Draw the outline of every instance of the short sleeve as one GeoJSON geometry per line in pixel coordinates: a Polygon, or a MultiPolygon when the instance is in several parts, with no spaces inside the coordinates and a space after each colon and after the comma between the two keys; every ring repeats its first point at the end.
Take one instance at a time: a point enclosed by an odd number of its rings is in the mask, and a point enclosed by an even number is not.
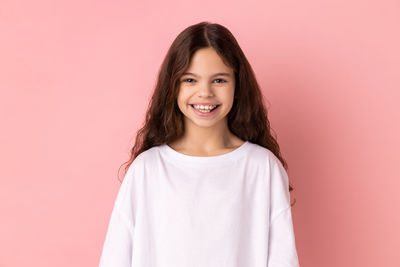
{"type": "Polygon", "coordinates": [[[122,182],[115,200],[103,246],[102,253],[100,258],[99,267],[131,267],[132,258],[134,219],[133,221],[134,209],[134,198],[132,194],[134,186],[133,181],[133,166],[131,165],[126,174],[122,182]]]}
{"type": "Polygon", "coordinates": [[[299,267],[299,262],[296,248],[294,230],[292,220],[288,176],[280,161],[279,161],[277,157],[272,157],[270,164],[270,194],[271,198],[269,231],[268,252],[268,262],[267,267],[299,267]]]}

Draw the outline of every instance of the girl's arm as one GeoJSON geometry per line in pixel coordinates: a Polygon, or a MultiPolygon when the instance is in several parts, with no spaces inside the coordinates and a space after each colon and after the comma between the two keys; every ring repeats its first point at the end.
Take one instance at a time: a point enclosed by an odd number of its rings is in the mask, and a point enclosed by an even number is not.
{"type": "Polygon", "coordinates": [[[296,248],[294,231],[293,227],[291,209],[288,176],[280,161],[276,157],[275,160],[271,161],[270,185],[271,193],[271,204],[269,240],[268,262],[267,267],[299,267],[299,262],[296,248]]]}
{"type": "Polygon", "coordinates": [[[99,267],[131,267],[132,254],[132,250],[133,242],[132,244],[133,229],[129,226],[129,222],[125,215],[115,207],[114,207],[109,224],[100,260],[99,267]]]}
{"type": "Polygon", "coordinates": [[[128,170],[121,185],[116,198],[114,204],[106,235],[99,264],[99,267],[131,267],[132,263],[134,222],[134,207],[133,203],[135,198],[133,190],[133,163],[128,170]]]}

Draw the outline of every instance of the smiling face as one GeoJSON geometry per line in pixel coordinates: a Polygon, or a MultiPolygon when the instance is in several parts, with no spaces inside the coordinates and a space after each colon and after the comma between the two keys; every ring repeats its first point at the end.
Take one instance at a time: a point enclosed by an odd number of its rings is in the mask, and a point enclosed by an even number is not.
{"type": "Polygon", "coordinates": [[[191,58],[190,64],[184,74],[180,77],[179,90],[177,101],[179,108],[185,117],[185,123],[186,127],[204,127],[219,126],[222,130],[227,124],[227,115],[232,107],[234,98],[235,82],[234,72],[232,68],[224,64],[221,58],[213,48],[203,48],[196,51],[191,58]],[[199,108],[206,109],[205,105],[209,104],[217,107],[211,111],[205,110],[204,112],[196,110],[193,105],[200,104],[199,108]]]}

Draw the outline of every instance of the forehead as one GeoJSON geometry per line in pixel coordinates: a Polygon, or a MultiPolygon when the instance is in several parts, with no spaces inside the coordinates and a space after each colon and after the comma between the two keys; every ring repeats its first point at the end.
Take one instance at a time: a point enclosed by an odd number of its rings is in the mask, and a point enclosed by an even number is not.
{"type": "Polygon", "coordinates": [[[232,68],[226,65],[216,51],[212,48],[203,48],[196,51],[191,58],[190,63],[185,73],[189,73],[196,74],[199,76],[204,75],[214,75],[218,73],[225,73],[232,74],[233,72],[232,68]]]}

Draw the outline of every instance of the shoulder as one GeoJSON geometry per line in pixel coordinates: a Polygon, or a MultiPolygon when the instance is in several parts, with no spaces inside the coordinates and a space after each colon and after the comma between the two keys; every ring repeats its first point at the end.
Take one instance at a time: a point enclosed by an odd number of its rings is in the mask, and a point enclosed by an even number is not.
{"type": "Polygon", "coordinates": [[[155,163],[157,156],[159,152],[159,147],[161,146],[154,146],[138,154],[131,164],[129,168],[129,170],[132,169],[139,170],[137,169],[142,169],[146,166],[150,166],[155,163]]]}
{"type": "Polygon", "coordinates": [[[157,147],[153,147],[149,149],[142,152],[136,156],[129,166],[124,176],[122,184],[126,187],[134,187],[134,185],[141,184],[147,175],[149,170],[154,167],[154,163],[157,157],[155,156],[158,151],[157,147]]]}
{"type": "Polygon", "coordinates": [[[267,148],[262,146],[255,143],[249,142],[249,155],[254,162],[257,163],[265,165],[267,162],[269,166],[270,165],[280,164],[281,162],[273,152],[267,148]]]}

